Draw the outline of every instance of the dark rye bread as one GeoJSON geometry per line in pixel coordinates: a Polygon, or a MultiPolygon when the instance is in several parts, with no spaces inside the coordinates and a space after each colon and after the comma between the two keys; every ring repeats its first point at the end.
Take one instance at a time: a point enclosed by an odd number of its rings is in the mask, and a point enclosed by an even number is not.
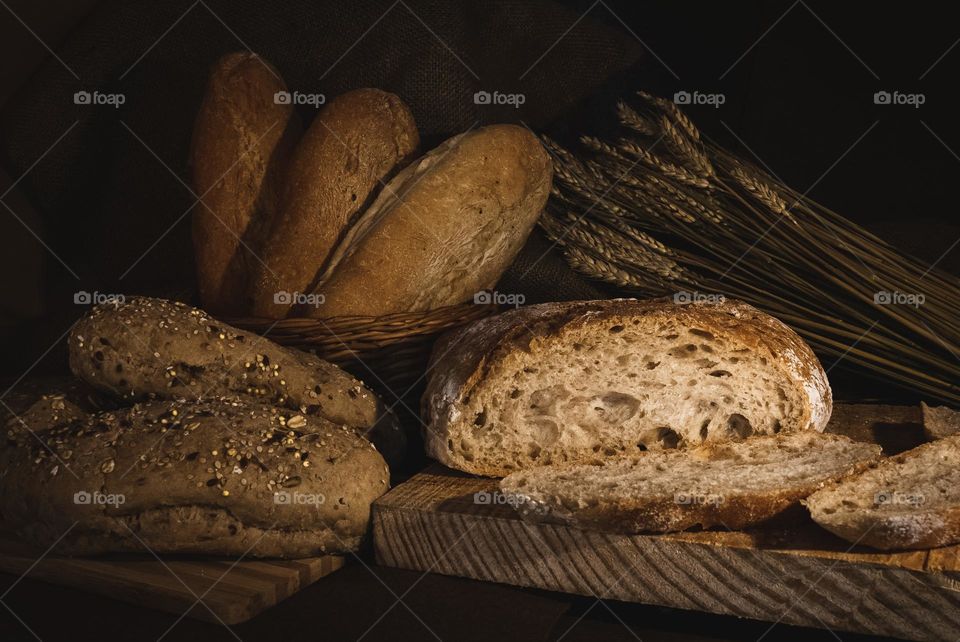
{"type": "Polygon", "coordinates": [[[419,135],[411,112],[398,96],[376,89],[358,89],[335,97],[322,109],[297,146],[286,177],[281,198],[279,216],[274,220],[262,254],[263,262],[252,285],[253,315],[279,319],[287,315],[291,301],[278,302],[277,293],[310,293],[316,276],[347,226],[398,167],[403,166],[419,147],[419,135]]]}
{"type": "Polygon", "coordinates": [[[119,552],[192,553],[240,556],[293,558],[356,550],[367,531],[371,502],[387,490],[389,477],[386,463],[370,443],[349,430],[317,416],[305,416],[296,411],[226,398],[200,402],[158,401],[100,413],[43,431],[43,443],[24,431],[12,431],[0,453],[0,512],[4,521],[22,538],[46,549],[69,531],[56,548],[58,554],[94,554],[119,552]]]}
{"type": "Polygon", "coordinates": [[[621,299],[533,305],[470,324],[437,342],[422,406],[425,444],[428,454],[447,466],[476,474],[496,476],[539,465],[588,462],[600,457],[742,439],[750,435],[825,429],[833,404],[827,379],[815,355],[799,336],[782,323],[744,303],[729,301],[713,303],[675,303],[669,299],[639,300],[621,299]]]}
{"type": "Polygon", "coordinates": [[[130,400],[142,400],[154,397],[173,399],[203,399],[228,394],[245,394],[271,404],[284,406],[358,429],[378,445],[391,462],[404,450],[405,440],[395,418],[371,390],[336,366],[307,353],[282,347],[257,335],[223,324],[200,310],[178,302],[136,296],[118,304],[98,305],[76,323],[69,336],[70,367],[75,375],[93,386],[130,400]]]}
{"type": "Polygon", "coordinates": [[[852,543],[882,549],[928,549],[960,543],[960,435],[944,437],[882,461],[875,467],[815,493],[804,502],[814,520],[824,528],[852,543]]]}
{"type": "Polygon", "coordinates": [[[376,316],[399,312],[420,312],[471,300],[480,290],[492,289],[523,246],[550,193],[553,164],[539,141],[527,128],[511,125],[495,125],[473,130],[450,139],[396,175],[347,233],[320,277],[315,291],[325,297],[324,303],[306,310],[311,317],[376,316]]]}
{"type": "Polygon", "coordinates": [[[194,250],[200,296],[206,310],[223,314],[244,314],[248,309],[247,292],[249,281],[259,263],[258,254],[264,241],[267,221],[275,217],[281,179],[301,126],[291,104],[275,100],[275,95],[287,89],[275,68],[255,54],[243,52],[224,55],[212,68],[205,95],[194,126],[190,157],[193,190],[201,200],[194,209],[192,216],[194,250]]]}
{"type": "Polygon", "coordinates": [[[681,531],[696,526],[744,529],[778,515],[829,482],[863,470],[880,457],[880,447],[835,435],[808,432],[755,437],[739,442],[706,444],[690,450],[651,451],[594,465],[546,466],[510,474],[499,484],[507,502],[516,508],[525,519],[606,531],[629,533],[681,531]]]}

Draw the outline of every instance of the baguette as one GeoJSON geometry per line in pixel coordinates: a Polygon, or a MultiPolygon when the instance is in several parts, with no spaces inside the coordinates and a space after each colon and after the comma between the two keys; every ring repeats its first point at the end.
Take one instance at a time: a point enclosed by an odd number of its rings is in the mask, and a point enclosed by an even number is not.
{"type": "Polygon", "coordinates": [[[896,549],[927,549],[960,543],[960,435],[943,438],[882,461],[874,468],[815,493],[804,502],[814,520],[824,528],[850,542],[885,550],[896,549]]]}
{"type": "Polygon", "coordinates": [[[26,432],[15,435],[13,447],[0,448],[0,514],[21,538],[44,548],[57,544],[57,553],[85,555],[123,552],[184,553],[214,555],[294,558],[357,550],[368,528],[371,502],[387,490],[389,475],[383,459],[370,444],[346,428],[319,417],[227,397],[200,402],[158,401],[89,416],[88,420],[52,427],[44,435],[45,446],[26,432]]]}
{"type": "Polygon", "coordinates": [[[827,379],[815,355],[799,336],[777,320],[741,302],[679,304],[667,299],[641,301],[623,299],[534,305],[475,322],[441,339],[435,346],[428,385],[423,398],[424,438],[428,454],[447,466],[475,474],[498,476],[538,465],[585,462],[605,456],[742,439],[748,436],[808,430],[822,432],[829,419],[833,401],[827,379]]]}
{"type": "Polygon", "coordinates": [[[205,308],[215,313],[244,314],[249,306],[246,296],[249,280],[255,272],[268,221],[275,216],[279,186],[284,169],[300,131],[300,124],[289,103],[283,104],[275,100],[276,93],[287,90],[276,70],[254,53],[232,53],[221,58],[212,69],[205,96],[195,123],[190,155],[193,188],[200,201],[193,211],[193,240],[200,298],[205,308]]]}
{"type": "Polygon", "coordinates": [[[318,281],[316,291],[324,296],[324,303],[309,310],[310,317],[329,317],[353,315],[378,316],[398,312],[417,312],[469,301],[480,291],[492,288],[523,246],[549,195],[552,175],[551,160],[535,136],[525,128],[511,125],[495,125],[464,133],[447,141],[395,176],[347,234],[318,281]]]}
{"type": "Polygon", "coordinates": [[[394,461],[403,453],[405,438],[394,417],[371,390],[338,367],[309,354],[279,346],[266,339],[219,322],[202,311],[178,302],[136,296],[122,303],[96,306],[72,328],[69,340],[70,366],[75,375],[93,386],[128,400],[139,401],[156,398],[201,400],[211,395],[244,394],[271,404],[284,406],[324,418],[336,424],[351,426],[375,442],[389,460],[394,461]]]}
{"type": "Polygon", "coordinates": [[[674,532],[697,526],[744,529],[778,515],[828,482],[862,471],[880,456],[880,446],[853,441],[843,436],[809,433],[755,437],[736,443],[712,443],[688,450],[655,451],[594,465],[546,466],[510,474],[499,483],[507,503],[515,507],[525,519],[621,533],[674,532]]]}
{"type": "Polygon", "coordinates": [[[283,190],[280,216],[274,222],[262,254],[263,262],[252,286],[253,314],[264,317],[283,318],[289,311],[295,294],[311,293],[317,275],[348,225],[396,169],[407,162],[419,145],[419,137],[413,116],[401,99],[390,93],[375,89],[358,89],[336,97],[325,106],[303,137],[293,157],[283,190]]]}

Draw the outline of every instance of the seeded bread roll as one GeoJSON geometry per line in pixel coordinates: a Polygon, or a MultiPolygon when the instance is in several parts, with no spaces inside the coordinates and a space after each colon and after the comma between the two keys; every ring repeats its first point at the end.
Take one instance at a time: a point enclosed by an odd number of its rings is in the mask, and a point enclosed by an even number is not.
{"type": "Polygon", "coordinates": [[[748,436],[803,431],[823,431],[831,414],[832,399],[825,373],[810,348],[786,325],[746,304],[735,302],[677,304],[668,299],[639,300],[622,299],[534,305],[478,321],[442,338],[435,347],[428,386],[423,397],[424,439],[428,454],[449,467],[480,475],[499,476],[538,465],[589,462],[599,457],[743,439],[748,436]]]}
{"type": "Polygon", "coordinates": [[[880,457],[880,447],[839,436],[808,432],[789,435],[760,436],[734,443],[709,443],[689,450],[652,451],[595,465],[544,466],[510,474],[499,484],[508,503],[517,509],[524,519],[623,533],[681,531],[696,526],[741,529],[774,517],[829,482],[863,470],[880,457]]]}
{"type": "Polygon", "coordinates": [[[282,347],[257,335],[221,323],[204,312],[178,302],[136,296],[122,303],[97,305],[73,327],[69,339],[70,366],[75,375],[93,386],[130,400],[144,400],[152,397],[198,399],[228,394],[247,394],[266,402],[316,414],[335,423],[356,428],[373,440],[391,462],[403,451],[405,440],[393,414],[388,413],[379,398],[359,381],[336,366],[307,353],[282,347]]]}
{"type": "Polygon", "coordinates": [[[885,460],[872,469],[815,493],[804,502],[814,520],[823,527],[849,542],[885,550],[896,549],[928,549],[960,543],[960,435],[941,438],[885,460]]]}
{"type": "Polygon", "coordinates": [[[326,297],[323,303],[307,310],[312,317],[329,317],[353,315],[378,316],[392,313],[424,311],[471,300],[477,292],[493,288],[526,241],[549,195],[552,178],[551,160],[536,137],[527,128],[510,125],[495,125],[471,131],[448,140],[397,175],[347,233],[318,282],[316,292],[326,297]]]}
{"type": "Polygon", "coordinates": [[[419,136],[412,114],[398,96],[376,89],[358,89],[336,97],[324,107],[301,140],[293,157],[283,190],[278,218],[274,221],[262,255],[263,261],[252,287],[253,313],[259,316],[282,319],[288,313],[294,293],[310,293],[317,275],[346,227],[396,169],[407,162],[419,145],[419,136]],[[291,295],[288,299],[278,292],[291,295]]]}
{"type": "Polygon", "coordinates": [[[348,429],[320,417],[228,398],[197,402],[173,401],[140,404],[126,409],[95,414],[87,420],[52,428],[43,434],[46,447],[25,432],[14,436],[14,446],[0,449],[0,514],[21,538],[46,549],[66,533],[56,548],[57,554],[95,554],[120,552],[191,553],[238,556],[294,558],[356,550],[367,531],[371,502],[388,489],[389,472],[384,461],[371,444],[348,429]]]}
{"type": "Polygon", "coordinates": [[[247,297],[248,283],[258,263],[268,221],[276,216],[276,205],[281,178],[296,139],[300,133],[300,123],[290,103],[274,99],[277,93],[287,89],[275,68],[254,54],[244,52],[227,54],[213,66],[203,102],[195,123],[190,158],[194,193],[202,199],[193,212],[193,240],[200,296],[206,309],[221,314],[244,314],[249,308],[247,297]]]}

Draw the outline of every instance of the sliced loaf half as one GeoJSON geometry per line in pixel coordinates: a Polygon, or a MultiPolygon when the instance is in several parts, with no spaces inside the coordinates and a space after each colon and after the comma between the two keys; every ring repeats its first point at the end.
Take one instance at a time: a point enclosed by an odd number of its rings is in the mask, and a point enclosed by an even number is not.
{"type": "Polygon", "coordinates": [[[925,549],[960,543],[960,436],[951,436],[923,445],[884,461],[871,470],[815,493],[804,502],[816,523],[850,542],[882,549],[925,549]]]}
{"type": "Polygon", "coordinates": [[[539,465],[589,462],[601,457],[743,439],[749,436],[824,429],[831,414],[832,398],[826,375],[811,349],[786,325],[744,303],[727,301],[681,304],[669,299],[645,300],[622,299],[533,305],[479,321],[437,342],[423,403],[427,453],[447,466],[475,474],[498,476],[539,465]]]}
{"type": "Polygon", "coordinates": [[[835,435],[807,432],[798,434],[756,437],[740,442],[704,445],[694,449],[653,452],[592,465],[546,466],[511,474],[500,482],[506,499],[525,519],[614,532],[675,532],[695,526],[741,529],[771,518],[830,482],[864,469],[880,456],[880,447],[835,435]]]}

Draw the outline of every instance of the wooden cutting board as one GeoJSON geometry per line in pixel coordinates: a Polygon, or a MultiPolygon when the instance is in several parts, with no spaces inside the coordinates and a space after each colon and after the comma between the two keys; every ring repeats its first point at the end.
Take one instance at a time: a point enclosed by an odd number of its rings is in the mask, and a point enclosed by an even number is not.
{"type": "Polygon", "coordinates": [[[10,539],[0,537],[0,571],[78,589],[134,604],[210,622],[240,623],[269,608],[344,565],[345,557],[327,556],[297,560],[250,560],[234,564],[232,560],[165,559],[163,563],[151,556],[119,556],[108,558],[69,558],[48,556],[36,563],[37,553],[10,539]]]}
{"type": "MultiPolygon", "coordinates": [[[[436,465],[390,491],[374,504],[374,541],[378,564],[631,602],[638,602],[820,628],[884,635],[916,640],[960,640],[960,547],[886,554],[854,547],[814,525],[802,508],[755,532],[693,532],[664,535],[614,535],[550,525],[534,525],[523,522],[496,492],[496,480],[468,476],[436,465]]],[[[829,430],[887,443],[887,452],[911,446],[921,438],[919,410],[861,406],[838,409],[829,430]]]]}

